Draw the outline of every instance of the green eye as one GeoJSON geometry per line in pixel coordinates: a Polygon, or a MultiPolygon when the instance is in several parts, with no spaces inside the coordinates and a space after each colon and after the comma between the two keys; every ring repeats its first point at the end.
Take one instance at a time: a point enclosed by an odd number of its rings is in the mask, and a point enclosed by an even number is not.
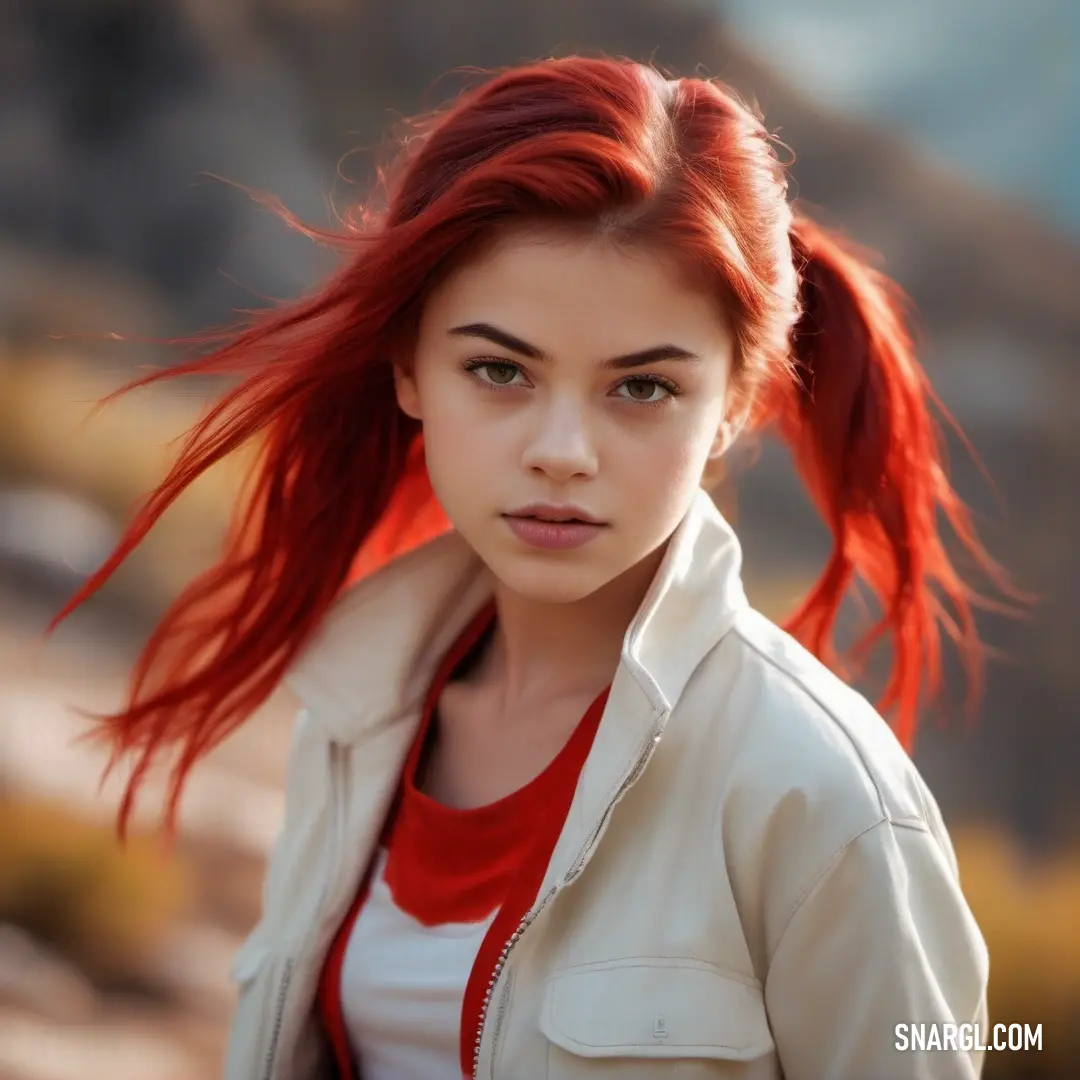
{"type": "Polygon", "coordinates": [[[638,377],[624,380],[619,386],[619,395],[626,400],[641,404],[658,405],[676,393],[675,389],[659,379],[638,377]]]}
{"type": "Polygon", "coordinates": [[[488,379],[493,383],[499,385],[507,385],[512,382],[517,374],[517,368],[510,364],[485,364],[484,371],[488,379]]]}
{"type": "Polygon", "coordinates": [[[664,390],[658,383],[648,380],[629,380],[624,384],[627,390],[627,395],[634,400],[641,401],[647,401],[652,400],[655,390],[664,390]]]}
{"type": "Polygon", "coordinates": [[[513,386],[518,376],[524,374],[515,363],[509,361],[477,359],[468,360],[464,366],[464,370],[477,382],[483,387],[492,388],[500,388],[513,386]]]}

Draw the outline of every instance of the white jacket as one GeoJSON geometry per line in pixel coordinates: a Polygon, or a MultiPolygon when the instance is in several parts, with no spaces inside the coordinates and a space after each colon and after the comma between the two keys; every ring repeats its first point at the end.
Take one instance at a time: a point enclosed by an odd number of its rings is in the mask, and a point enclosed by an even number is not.
{"type": "MultiPolygon", "coordinates": [[[[975,1078],[981,1071],[981,1051],[900,1052],[894,1036],[897,1024],[985,1022],[988,951],[958,884],[955,859],[937,805],[887,725],[864,700],[747,604],[741,583],[739,542],[703,491],[674,536],[654,582],[627,634],[606,710],[536,902],[505,949],[489,993],[474,1071],[481,1080],[767,1080],[885,1080],[975,1078]]],[[[268,868],[262,918],[237,955],[233,973],[241,989],[227,1056],[226,1080],[325,1080],[333,1075],[312,1006],[322,963],[370,857],[419,721],[423,698],[438,661],[491,593],[490,576],[460,538],[451,533],[396,561],[342,596],[287,681],[302,702],[288,768],[285,821],[268,868]]]]}

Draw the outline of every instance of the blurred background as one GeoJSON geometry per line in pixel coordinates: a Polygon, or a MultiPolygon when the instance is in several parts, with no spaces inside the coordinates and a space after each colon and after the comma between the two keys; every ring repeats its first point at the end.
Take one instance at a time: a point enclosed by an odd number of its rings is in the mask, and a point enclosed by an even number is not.
{"type": "MultiPolygon", "coordinates": [[[[373,151],[397,116],[442,101],[459,83],[443,74],[462,65],[494,66],[555,53],[599,49],[724,78],[761,105],[769,126],[796,150],[796,193],[882,255],[921,311],[925,362],[944,401],[966,430],[993,484],[959,446],[952,455],[954,479],[995,555],[1040,602],[1025,621],[988,615],[982,627],[997,653],[976,718],[964,713],[963,682],[951,676],[947,702],[928,716],[915,753],[957,841],[966,890],[991,946],[991,1019],[1044,1025],[1042,1053],[989,1055],[987,1078],[1080,1076],[1080,663],[1077,658],[1080,418],[1080,7],[1075,0],[908,0],[904,5],[855,0],[207,0],[0,0],[0,1080],[183,1080],[216,1076],[232,999],[225,977],[232,951],[256,918],[262,863],[280,817],[280,780],[290,717],[282,702],[270,704],[193,778],[177,846],[167,853],[153,830],[159,805],[148,796],[134,843],[121,852],[110,831],[119,784],[97,787],[104,759],[72,706],[93,710],[117,706],[136,650],[175,590],[215,555],[239,472],[229,464],[197,484],[103,594],[40,647],[45,622],[110,548],[136,501],[161,475],[177,438],[221,386],[187,383],[140,392],[90,419],[92,404],[141,369],[177,361],[168,350],[109,338],[167,338],[232,321],[235,311],[299,293],[330,267],[325,255],[215,176],[273,194],[302,219],[328,226],[335,207],[363,197],[373,151]]],[[[783,616],[823,564],[827,540],[780,450],[767,442],[748,448],[721,496],[744,537],[752,597],[773,616],[783,616]]]]}

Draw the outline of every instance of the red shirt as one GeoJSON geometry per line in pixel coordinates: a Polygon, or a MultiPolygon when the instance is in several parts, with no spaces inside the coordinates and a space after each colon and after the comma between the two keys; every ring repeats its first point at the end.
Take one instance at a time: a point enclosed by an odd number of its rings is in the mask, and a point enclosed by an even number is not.
{"type": "MultiPolygon", "coordinates": [[[[460,1061],[462,1074],[470,1077],[486,992],[502,950],[534,902],[573,798],[579,775],[591,747],[609,693],[605,689],[592,704],[561,751],[541,773],[522,788],[486,806],[463,810],[443,806],[416,788],[416,770],[431,733],[439,698],[449,679],[459,673],[494,628],[495,608],[490,603],[471,623],[445,657],[430,686],[416,739],[406,760],[397,797],[382,834],[387,856],[384,875],[395,905],[426,926],[483,921],[497,911],[481,945],[464,991],[460,1032],[460,1061]]],[[[332,944],[320,981],[319,1006],[341,1080],[358,1076],[351,1052],[341,1002],[342,968],[351,932],[368,892],[368,873],[332,944]]]]}

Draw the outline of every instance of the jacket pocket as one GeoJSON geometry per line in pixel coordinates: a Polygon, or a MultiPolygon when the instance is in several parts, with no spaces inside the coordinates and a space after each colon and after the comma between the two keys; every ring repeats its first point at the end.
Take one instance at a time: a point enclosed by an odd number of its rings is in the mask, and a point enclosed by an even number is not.
{"type": "Polygon", "coordinates": [[[553,1080],[573,1080],[601,1075],[627,1080],[665,1075],[665,1061],[679,1080],[733,1078],[761,1080],[780,1076],[761,988],[757,983],[706,963],[689,959],[644,957],[616,960],[559,971],[548,980],[540,1016],[540,1030],[550,1044],[548,1076],[553,1080]]]}
{"type": "Polygon", "coordinates": [[[269,948],[263,939],[255,937],[243,942],[235,957],[229,975],[237,986],[238,994],[230,1029],[223,1080],[268,1080],[272,1074],[284,995],[287,990],[291,963],[269,948]]]}

